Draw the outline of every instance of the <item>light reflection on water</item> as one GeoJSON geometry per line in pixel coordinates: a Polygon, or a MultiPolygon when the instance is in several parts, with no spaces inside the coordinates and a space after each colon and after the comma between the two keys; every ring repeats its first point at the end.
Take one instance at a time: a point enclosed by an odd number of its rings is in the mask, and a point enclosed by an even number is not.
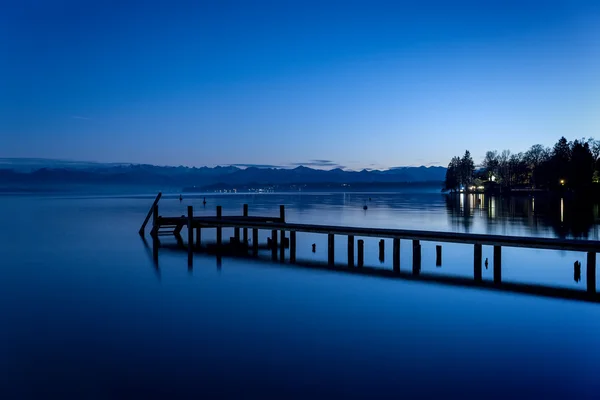
{"type": "MultiPolygon", "coordinates": [[[[20,394],[63,393],[109,397],[115,393],[137,396],[161,393],[250,396],[268,393],[281,396],[358,395],[365,397],[390,390],[429,395],[436,391],[482,389],[503,396],[550,394],[563,397],[592,397],[600,389],[594,374],[600,354],[600,308],[595,305],[533,297],[290,268],[257,261],[224,258],[218,270],[213,256],[195,255],[193,270],[187,271],[185,254],[162,252],[158,271],[136,233],[152,201],[152,196],[114,198],[72,198],[0,197],[0,217],[7,228],[0,232],[0,316],[3,328],[0,334],[0,356],[5,388],[20,394]]],[[[175,196],[167,196],[160,202],[161,215],[183,215],[191,203],[197,215],[214,215],[216,204],[223,205],[223,214],[241,214],[242,204],[249,203],[250,215],[278,215],[278,204],[285,204],[287,221],[294,222],[535,236],[597,238],[598,205],[579,205],[570,200],[504,199],[486,196],[466,196],[462,201],[435,193],[302,195],[207,196],[207,207],[202,206],[203,196],[186,196],[181,204],[175,196]]],[[[586,260],[581,253],[504,248],[502,280],[543,283],[585,290],[585,267],[580,282],[573,280],[573,262],[586,260]]],[[[443,267],[435,267],[435,243],[422,242],[422,271],[472,277],[472,246],[443,244],[443,267]]],[[[327,237],[298,234],[298,258],[326,260],[327,237]]],[[[365,239],[365,264],[391,269],[391,241],[386,241],[386,261],[379,263],[376,239],[365,239]]],[[[410,242],[401,242],[401,268],[410,268],[410,242]]],[[[336,243],[336,260],[346,259],[345,241],[340,237],[336,243]]],[[[483,258],[493,259],[491,248],[483,247],[483,258]]],[[[483,268],[483,279],[492,280],[492,270],[483,268]]],[[[215,232],[205,231],[202,240],[211,240],[215,232]]]]}

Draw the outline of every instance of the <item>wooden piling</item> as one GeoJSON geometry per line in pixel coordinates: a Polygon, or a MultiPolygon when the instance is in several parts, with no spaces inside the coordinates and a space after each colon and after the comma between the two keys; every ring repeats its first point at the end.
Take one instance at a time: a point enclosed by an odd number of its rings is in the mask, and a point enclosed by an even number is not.
{"type": "Polygon", "coordinates": [[[393,270],[396,272],[400,272],[400,238],[393,238],[393,270]]]}
{"type": "Polygon", "coordinates": [[[235,227],[234,230],[234,241],[236,245],[240,243],[240,229],[239,227],[235,227]]]}
{"type": "Polygon", "coordinates": [[[286,239],[285,232],[286,231],[282,230],[280,232],[281,237],[280,246],[280,254],[279,258],[282,263],[285,259],[285,247],[286,239]]]}
{"type": "Polygon", "coordinates": [[[413,274],[417,276],[420,272],[421,268],[421,248],[420,241],[418,240],[413,240],[413,274]]]}
{"type": "Polygon", "coordinates": [[[335,239],[334,234],[328,234],[328,264],[329,266],[333,266],[335,257],[334,258],[335,248],[335,239]]]}
{"type": "Polygon", "coordinates": [[[158,216],[158,210],[157,206],[162,194],[163,193],[159,192],[148,213],[145,219],[138,232],[139,234],[143,236],[145,232],[145,228],[151,216],[153,216],[153,228],[156,224],[156,219],[158,216]]]}
{"type": "Polygon", "coordinates": [[[277,251],[278,247],[277,234],[277,230],[272,230],[271,241],[271,246],[272,258],[273,260],[277,260],[277,251]]]}
{"type": "Polygon", "coordinates": [[[354,268],[354,236],[352,235],[348,235],[348,244],[347,248],[348,258],[348,267],[352,268],[353,266],[354,268]]]}
{"type": "Polygon", "coordinates": [[[357,242],[357,263],[358,267],[363,267],[364,263],[364,240],[360,239],[357,242]]]}
{"type": "Polygon", "coordinates": [[[296,231],[290,231],[290,244],[289,255],[290,263],[295,263],[296,259],[296,231]]]}
{"type": "MultiPolygon", "coordinates": [[[[216,237],[217,245],[220,249],[222,242],[222,228],[223,227],[219,226],[216,229],[216,237]]],[[[222,217],[222,208],[219,204],[219,206],[216,206],[216,215],[217,219],[221,219],[222,217]]]]}
{"type": "Polygon", "coordinates": [[[253,255],[258,255],[258,249],[259,243],[258,234],[258,230],[257,228],[253,228],[252,231],[252,243],[253,255]]]}
{"type": "Polygon", "coordinates": [[[385,243],[384,239],[381,239],[379,242],[379,261],[383,263],[385,259],[385,243]]]}
{"type": "Polygon", "coordinates": [[[436,267],[441,267],[442,263],[442,246],[440,245],[436,245],[436,267]]]}
{"type": "MultiPolygon", "coordinates": [[[[158,208],[158,204],[154,204],[152,208],[152,226],[151,235],[153,236],[157,236],[159,227],[158,224],[158,219],[159,215],[158,208]]],[[[142,235],[144,234],[142,230],[142,235]]]]}
{"type": "Polygon", "coordinates": [[[280,222],[285,222],[285,205],[280,205],[280,222]]]}
{"type": "Polygon", "coordinates": [[[596,293],[596,252],[587,252],[587,272],[586,276],[587,282],[587,291],[591,293],[596,293]]]}
{"type": "Polygon", "coordinates": [[[501,254],[502,256],[501,250],[502,250],[501,246],[496,245],[494,246],[493,259],[493,263],[494,261],[493,267],[494,283],[501,283],[501,254]]]}
{"type": "Polygon", "coordinates": [[[474,245],[474,278],[477,282],[482,280],[482,245],[477,243],[475,244],[474,245]]]}
{"type": "MultiPolygon", "coordinates": [[[[246,246],[248,243],[248,228],[243,228],[243,242],[246,246]]],[[[243,204],[243,215],[244,217],[248,217],[248,204],[243,204]]]]}
{"type": "Polygon", "coordinates": [[[193,226],[193,205],[192,207],[191,205],[187,207],[188,215],[187,219],[188,241],[188,266],[191,266],[193,261],[193,246],[194,242],[193,233],[194,233],[193,226]]]}

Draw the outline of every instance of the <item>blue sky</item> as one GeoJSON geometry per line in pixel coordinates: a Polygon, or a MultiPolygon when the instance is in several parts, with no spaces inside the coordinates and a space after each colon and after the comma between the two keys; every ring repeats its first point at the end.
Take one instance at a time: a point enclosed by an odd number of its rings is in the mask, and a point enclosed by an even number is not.
{"type": "Polygon", "coordinates": [[[169,165],[262,164],[270,165],[315,164],[353,168],[411,165],[446,165],[451,157],[469,149],[478,162],[488,149],[523,151],[536,142],[551,146],[562,134],[571,139],[600,135],[600,1],[496,1],[458,2],[436,1],[213,1],[209,2],[43,1],[22,0],[4,5],[0,20],[0,59],[0,157],[43,157],[108,162],[127,162],[169,165]]]}

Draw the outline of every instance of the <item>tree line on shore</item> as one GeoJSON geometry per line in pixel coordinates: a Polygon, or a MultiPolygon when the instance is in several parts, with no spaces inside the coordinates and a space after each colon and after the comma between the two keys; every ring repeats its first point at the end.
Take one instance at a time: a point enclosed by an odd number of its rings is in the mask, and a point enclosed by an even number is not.
{"type": "Polygon", "coordinates": [[[565,137],[561,137],[551,149],[539,144],[533,145],[527,152],[513,153],[508,150],[487,152],[480,167],[476,169],[469,151],[465,151],[464,157],[453,157],[448,166],[445,179],[445,190],[454,191],[474,185],[498,186],[503,189],[520,188],[527,188],[553,190],[564,188],[576,191],[584,191],[592,188],[597,189],[600,176],[600,140],[590,139],[577,139],[569,142],[565,137]]]}

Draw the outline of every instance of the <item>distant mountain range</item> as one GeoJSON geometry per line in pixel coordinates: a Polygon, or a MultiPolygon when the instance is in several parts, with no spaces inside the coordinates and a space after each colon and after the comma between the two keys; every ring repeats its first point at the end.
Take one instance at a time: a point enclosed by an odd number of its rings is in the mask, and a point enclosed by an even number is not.
{"type": "Polygon", "coordinates": [[[49,186],[75,184],[80,185],[140,185],[151,187],[178,190],[206,190],[233,189],[237,187],[243,190],[270,186],[280,188],[304,186],[304,187],[349,186],[390,185],[423,182],[438,183],[444,180],[446,167],[402,167],[384,170],[345,171],[341,169],[321,170],[300,166],[292,169],[278,168],[260,168],[252,167],[243,169],[231,166],[219,166],[212,168],[167,167],[150,165],[89,163],[85,162],[64,162],[55,160],[33,159],[0,159],[0,185],[7,187],[40,186],[49,186]]]}

